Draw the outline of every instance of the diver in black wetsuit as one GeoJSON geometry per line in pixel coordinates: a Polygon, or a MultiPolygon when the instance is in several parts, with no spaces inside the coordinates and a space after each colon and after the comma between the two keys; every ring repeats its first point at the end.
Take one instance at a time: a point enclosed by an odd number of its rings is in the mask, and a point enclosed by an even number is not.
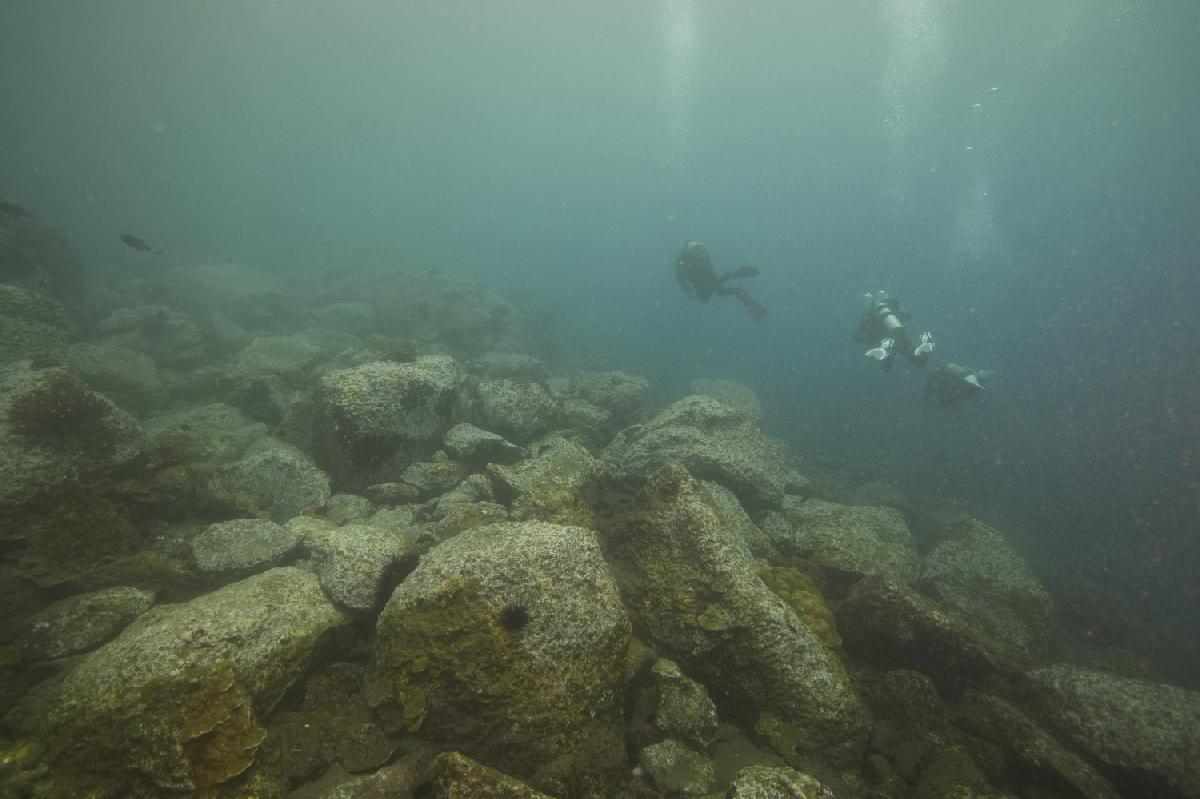
{"type": "Polygon", "coordinates": [[[698,241],[687,241],[680,250],[675,263],[675,273],[677,281],[690,297],[705,302],[712,296],[736,296],[755,321],[763,321],[767,315],[766,309],[749,295],[744,288],[724,286],[726,282],[732,279],[754,277],[760,273],[755,266],[747,266],[717,274],[707,247],[698,241]]]}
{"type": "Polygon", "coordinates": [[[933,333],[925,332],[920,334],[918,342],[914,344],[904,324],[912,315],[897,300],[889,297],[883,291],[876,293],[869,293],[864,296],[866,306],[861,320],[852,338],[854,342],[875,344],[864,354],[879,361],[882,369],[886,371],[892,369],[894,353],[898,351],[918,367],[924,367],[934,348],[933,333]]]}

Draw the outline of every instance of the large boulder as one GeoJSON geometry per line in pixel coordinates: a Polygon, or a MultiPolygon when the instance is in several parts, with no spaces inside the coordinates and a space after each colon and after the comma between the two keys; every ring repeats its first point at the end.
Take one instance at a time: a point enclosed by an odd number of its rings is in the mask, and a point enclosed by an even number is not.
{"type": "Polygon", "coordinates": [[[390,467],[394,471],[432,451],[433,447],[450,427],[450,417],[459,380],[459,371],[453,359],[442,356],[427,356],[412,362],[375,361],[352,368],[332,371],[322,376],[317,389],[316,432],[319,458],[339,483],[353,485],[386,482],[384,473],[390,467]]]}
{"type": "Polygon", "coordinates": [[[836,612],[837,626],[847,651],[859,659],[882,668],[915,670],[927,674],[945,689],[953,690],[965,683],[978,681],[1001,670],[1014,671],[1014,667],[999,660],[994,651],[974,636],[969,628],[938,607],[934,601],[899,583],[892,582],[880,576],[869,576],[857,582],[836,612]]]}
{"type": "Polygon", "coordinates": [[[243,514],[282,523],[307,510],[322,507],[331,497],[330,480],[303,451],[268,437],[256,441],[239,460],[213,469],[207,476],[204,488],[206,499],[227,512],[243,514]]]}
{"type": "Polygon", "coordinates": [[[255,518],[225,521],[211,525],[191,541],[192,558],[198,571],[203,574],[226,574],[247,573],[267,568],[280,563],[295,550],[300,541],[300,534],[268,520],[255,518]]]}
{"type": "Polygon", "coordinates": [[[447,452],[454,458],[470,468],[479,468],[493,462],[507,464],[520,460],[527,454],[523,448],[511,443],[501,436],[467,423],[459,423],[446,432],[443,441],[447,452]]]}
{"type": "Polygon", "coordinates": [[[700,378],[689,381],[690,394],[711,397],[729,406],[742,411],[754,421],[761,424],[763,416],[763,411],[761,403],[754,391],[744,384],[734,380],[706,378],[700,378]]]}
{"type": "MultiPolygon", "coordinates": [[[[16,203],[4,200],[0,205],[0,283],[32,290],[51,297],[76,311],[83,304],[86,267],[76,251],[70,245],[63,230],[39,222],[34,215],[16,203]]],[[[10,341],[7,334],[0,338],[7,346],[10,341]]]]}
{"type": "Polygon", "coordinates": [[[0,353],[0,362],[29,359],[58,365],[62,363],[67,351],[67,333],[70,326],[66,312],[62,305],[46,295],[33,290],[0,283],[0,339],[3,343],[0,353]]]}
{"type": "Polygon", "coordinates": [[[1089,670],[1068,664],[1057,664],[1030,672],[1030,676],[1039,690],[1044,712],[1053,728],[1082,750],[1104,763],[1122,770],[1141,790],[1140,795],[1197,797],[1200,790],[1200,693],[1169,685],[1122,677],[1114,674],[1089,670]]]}
{"type": "Polygon", "coordinates": [[[674,463],[682,465],[697,478],[713,480],[729,488],[751,512],[778,505],[782,500],[788,471],[782,448],[767,438],[748,414],[708,397],[688,396],[674,404],[643,425],[636,425],[621,432],[604,451],[604,458],[619,475],[642,482],[664,465],[674,463]]]}
{"type": "Polygon", "coordinates": [[[188,315],[180,311],[160,305],[144,305],[117,309],[100,322],[96,331],[100,338],[99,343],[119,346],[139,351],[149,356],[159,365],[185,368],[196,365],[208,356],[208,344],[201,326],[188,315]]]}
{"type": "Polygon", "coordinates": [[[617,371],[600,372],[578,371],[571,377],[570,389],[576,397],[604,410],[614,425],[624,426],[637,421],[642,412],[648,392],[649,384],[647,379],[617,371]]]}
{"type": "Polygon", "coordinates": [[[535,519],[590,526],[593,520],[589,490],[601,472],[601,464],[580,444],[558,436],[550,436],[533,447],[534,457],[514,466],[489,464],[487,469],[500,500],[510,504],[513,517],[519,519],[535,519]]]}
{"type": "Polygon", "coordinates": [[[54,603],[33,615],[24,622],[17,643],[22,655],[31,660],[44,660],[65,657],[89,651],[111,639],[138,616],[150,608],[155,600],[153,594],[136,588],[120,586],[67,597],[54,603]]]}
{"type": "MultiPolygon", "coordinates": [[[[0,510],[0,520],[38,498],[50,496],[66,487],[98,479],[132,462],[145,452],[146,438],[136,420],[101,394],[89,390],[78,378],[62,369],[33,371],[25,361],[0,366],[0,510]]],[[[13,521],[0,525],[0,538],[23,538],[21,525],[13,521]]]]}
{"type": "Polygon", "coordinates": [[[621,564],[622,590],[640,630],[705,685],[724,691],[749,714],[758,713],[763,733],[774,741],[790,740],[784,757],[819,755],[839,764],[857,763],[867,738],[868,717],[839,660],[776,594],[758,576],[750,549],[713,502],[705,487],[680,467],[670,465],[654,476],[640,495],[639,509],[626,523],[615,555],[621,564]]]}
{"type": "Polygon", "coordinates": [[[979,521],[969,518],[949,530],[947,538],[934,549],[927,558],[919,583],[921,591],[938,599],[942,608],[972,630],[974,635],[1002,656],[1031,663],[1038,661],[1045,652],[1049,635],[1050,598],[1030,569],[1009,546],[1001,534],[979,521]]]}
{"type": "Polygon", "coordinates": [[[813,499],[805,500],[789,497],[785,500],[783,514],[789,524],[786,529],[774,528],[777,543],[782,551],[799,555],[822,566],[857,575],[878,574],[896,582],[908,584],[916,577],[918,566],[917,552],[909,529],[900,511],[878,506],[850,506],[813,499]]]}
{"type": "Polygon", "coordinates": [[[430,550],[397,589],[379,617],[369,699],[394,728],[406,729],[439,746],[449,746],[554,795],[614,795],[627,770],[622,742],[622,689],[630,631],[628,618],[593,531],[539,522],[498,523],[466,531],[430,550]]]}
{"type": "Polygon", "coordinates": [[[82,378],[88,387],[104,394],[120,407],[139,416],[166,403],[167,393],[153,360],[142,352],[112,344],[104,345],[80,343],[70,346],[67,356],[67,366],[82,378]]]}
{"type": "Polygon", "coordinates": [[[266,734],[259,722],[290,687],[314,664],[346,620],[325,598],[314,575],[291,567],[261,573],[184,604],[157,607],[142,615],[116,639],[87,657],[64,678],[44,722],[44,734],[51,762],[46,795],[155,795],[180,791],[204,792],[245,771],[266,734]]]}
{"type": "Polygon", "coordinates": [[[358,613],[377,611],[386,599],[385,590],[390,589],[399,578],[401,571],[409,568],[416,559],[416,550],[412,540],[400,531],[364,524],[348,524],[309,538],[313,565],[326,592],[339,606],[358,613]]]}
{"type": "Polygon", "coordinates": [[[552,428],[556,420],[557,403],[549,393],[540,383],[530,380],[503,378],[482,381],[476,388],[477,406],[481,424],[485,429],[494,430],[518,443],[527,443],[552,428]]]}

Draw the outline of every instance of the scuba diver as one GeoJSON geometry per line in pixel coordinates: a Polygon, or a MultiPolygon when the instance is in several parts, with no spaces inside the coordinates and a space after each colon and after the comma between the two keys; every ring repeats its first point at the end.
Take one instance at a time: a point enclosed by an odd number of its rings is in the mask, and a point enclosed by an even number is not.
{"type": "Polygon", "coordinates": [[[716,274],[707,246],[697,241],[687,241],[680,250],[675,263],[675,273],[677,281],[690,297],[705,302],[713,295],[722,296],[735,295],[755,321],[762,322],[767,316],[767,310],[749,295],[744,288],[724,286],[727,280],[754,277],[760,273],[755,266],[746,266],[716,274]]]}
{"type": "Polygon", "coordinates": [[[990,381],[994,374],[985,370],[974,370],[963,367],[954,362],[948,362],[929,375],[924,391],[925,401],[935,401],[941,406],[955,411],[960,404],[974,398],[984,387],[984,381],[990,381]]]}
{"type": "Polygon", "coordinates": [[[885,291],[864,294],[866,307],[862,318],[852,338],[854,342],[876,344],[864,354],[877,360],[884,371],[892,369],[894,355],[897,350],[918,367],[924,367],[935,346],[932,333],[927,331],[920,334],[918,343],[914,345],[904,324],[912,315],[897,300],[889,297],[885,291]]]}

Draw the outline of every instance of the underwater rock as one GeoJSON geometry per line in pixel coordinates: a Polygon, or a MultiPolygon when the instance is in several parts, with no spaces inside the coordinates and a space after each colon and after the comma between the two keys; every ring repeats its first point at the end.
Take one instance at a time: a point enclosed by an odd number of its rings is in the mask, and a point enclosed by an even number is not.
{"type": "Polygon", "coordinates": [[[379,618],[368,698],[392,729],[407,729],[435,745],[451,747],[491,764],[553,795],[613,795],[626,773],[621,702],[630,634],[629,621],[595,534],[587,529],[529,521],[495,524],[469,530],[432,548],[397,588],[379,618]]]}
{"type": "MultiPolygon", "coordinates": [[[[918,572],[918,558],[911,534],[900,511],[878,506],[850,506],[814,499],[802,500],[789,497],[784,501],[783,514],[789,523],[786,539],[775,541],[783,552],[800,556],[822,566],[859,575],[877,574],[895,582],[905,584],[911,583],[918,572]]],[[[784,531],[774,528],[777,535],[784,531]]]]}
{"type": "Polygon", "coordinates": [[[508,520],[510,516],[508,510],[503,506],[487,501],[470,503],[453,503],[443,506],[439,505],[435,513],[436,519],[427,526],[436,541],[445,540],[470,529],[508,520]]]}
{"type": "Polygon", "coordinates": [[[719,483],[702,479],[702,484],[709,493],[709,498],[712,503],[721,513],[727,525],[743,539],[753,556],[757,558],[776,558],[780,555],[774,544],[762,529],[755,525],[741,505],[734,493],[719,483]]]}
{"type": "Polygon", "coordinates": [[[945,799],[949,797],[971,797],[979,799],[1012,799],[1012,795],[1001,791],[992,786],[983,772],[963,748],[953,747],[937,754],[933,760],[923,768],[913,794],[914,799],[945,799]]]}
{"type": "Polygon", "coordinates": [[[64,678],[44,722],[47,752],[53,764],[48,773],[47,795],[156,795],[166,791],[201,791],[213,788],[249,767],[266,732],[258,725],[287,689],[310,667],[346,620],[326,599],[315,575],[293,568],[279,568],[248,578],[182,604],[157,607],[143,614],[117,638],[88,656],[64,678]]]}
{"type": "Polygon", "coordinates": [[[301,385],[307,382],[313,368],[327,356],[322,348],[298,335],[257,336],[234,357],[227,371],[226,380],[234,386],[268,375],[277,376],[292,384],[301,385]]]}
{"type": "Polygon", "coordinates": [[[525,449],[511,443],[499,435],[482,429],[467,423],[460,423],[451,428],[444,436],[443,442],[449,454],[469,467],[480,468],[489,463],[511,464],[523,458],[527,454],[525,449]]]}
{"type": "Polygon", "coordinates": [[[621,564],[622,593],[646,634],[707,686],[721,686],[745,712],[768,711],[789,728],[794,743],[783,757],[821,755],[840,765],[858,762],[868,735],[868,717],[841,664],[784,602],[758,577],[750,550],[713,504],[708,491],[682,468],[670,465],[657,473],[643,489],[638,506],[626,523],[614,555],[621,564]]]}
{"type": "MultiPolygon", "coordinates": [[[[64,489],[102,478],[137,459],[145,452],[147,440],[136,420],[101,394],[88,390],[78,378],[61,369],[33,371],[26,361],[0,365],[0,451],[6,456],[0,460],[0,509],[10,514],[39,497],[50,496],[64,489]]],[[[23,537],[16,520],[0,524],[0,541],[23,537]]]]}
{"type": "Polygon", "coordinates": [[[248,573],[265,569],[283,562],[296,548],[300,541],[300,535],[269,520],[257,519],[238,519],[212,524],[191,541],[192,558],[198,571],[203,574],[248,573]]]}
{"type": "Polygon", "coordinates": [[[307,311],[320,325],[361,336],[365,336],[376,330],[377,322],[374,304],[366,302],[334,302],[312,308],[307,311]]]}
{"type": "Polygon", "coordinates": [[[225,463],[239,459],[253,443],[267,436],[268,429],[265,423],[254,421],[234,407],[220,403],[211,403],[183,410],[156,415],[146,420],[145,427],[153,448],[161,453],[160,457],[170,462],[197,465],[225,463]]]}
{"type": "Polygon", "coordinates": [[[89,388],[102,393],[120,407],[134,414],[140,415],[165,404],[167,397],[166,389],[151,358],[143,353],[128,348],[110,344],[106,345],[82,343],[72,345],[67,352],[67,367],[80,376],[89,388]]]}
{"type": "Polygon", "coordinates": [[[587,401],[570,397],[559,400],[559,416],[561,427],[583,443],[591,450],[598,450],[607,444],[620,426],[614,425],[611,413],[587,401]]]}
{"type": "Polygon", "coordinates": [[[623,427],[636,422],[642,414],[649,387],[648,380],[618,371],[596,372],[580,370],[574,373],[570,380],[570,390],[574,396],[607,412],[613,425],[623,427]]]}
{"type": "Polygon", "coordinates": [[[233,323],[247,330],[287,330],[299,315],[297,304],[292,298],[296,291],[296,286],[279,275],[259,266],[226,260],[221,262],[193,263],[184,268],[167,272],[165,277],[178,295],[190,298],[199,306],[206,308],[219,308],[233,323]]]}
{"type": "Polygon", "coordinates": [[[473,474],[465,478],[453,488],[440,496],[433,502],[429,512],[430,517],[436,519],[442,517],[455,506],[484,502],[494,502],[495,498],[491,483],[486,476],[479,474],[473,474]]]}
{"type": "Polygon", "coordinates": [[[957,620],[937,607],[934,602],[901,584],[889,581],[880,576],[869,576],[856,583],[836,613],[837,626],[847,652],[870,663],[890,669],[912,669],[928,675],[942,688],[956,688],[964,683],[976,681],[1003,669],[993,653],[957,620]]]}
{"type": "Polygon", "coordinates": [[[400,482],[413,487],[417,501],[422,501],[451,490],[467,476],[467,471],[461,464],[447,459],[444,453],[436,453],[433,461],[415,463],[407,467],[400,475],[400,482]]]}
{"type": "Polygon", "coordinates": [[[726,792],[725,799],[833,799],[834,794],[815,778],[785,766],[753,765],[740,770],[726,792]]]}
{"type": "Polygon", "coordinates": [[[0,340],[4,345],[0,350],[0,363],[28,359],[40,364],[62,365],[68,348],[67,335],[70,325],[66,312],[62,305],[42,293],[12,285],[0,284],[0,340]]]}
{"type": "Polygon", "coordinates": [[[331,496],[322,509],[323,516],[338,525],[343,525],[368,519],[374,512],[374,506],[368,498],[352,494],[339,493],[331,496]]]}
{"type": "Polygon", "coordinates": [[[952,528],[948,537],[928,555],[918,586],[924,594],[938,598],[942,608],[972,630],[973,634],[1003,656],[1030,664],[1038,661],[1046,651],[1049,633],[1050,598],[1030,569],[1010,547],[999,532],[974,519],[968,519],[952,528]]]}
{"type": "Polygon", "coordinates": [[[537,382],[504,378],[481,381],[476,389],[477,407],[480,424],[486,429],[493,430],[518,443],[526,443],[551,429],[556,422],[557,404],[543,386],[537,382]]]}
{"type": "MultiPolygon", "coordinates": [[[[15,213],[0,210],[0,283],[31,290],[49,296],[73,309],[78,309],[84,300],[86,268],[78,253],[71,247],[63,230],[39,222],[36,217],[17,204],[5,201],[4,206],[20,211],[15,213]]],[[[6,335],[0,340],[7,344],[10,340],[6,335]]]]}
{"type": "Polygon", "coordinates": [[[111,639],[137,617],[154,604],[154,594],[131,587],[116,587],[68,597],[58,601],[35,614],[24,622],[16,644],[24,657],[30,660],[48,660],[87,652],[111,639]]]}
{"type": "Polygon", "coordinates": [[[675,739],[667,739],[643,748],[638,756],[638,765],[659,791],[668,796],[699,796],[709,793],[713,788],[715,782],[713,764],[708,758],[675,739]]]}
{"type": "Polygon", "coordinates": [[[708,746],[716,735],[718,724],[717,709],[704,686],[686,676],[675,662],[661,657],[650,666],[645,685],[638,691],[634,711],[634,720],[638,727],[634,732],[635,745],[639,747],[667,738],[674,738],[701,750],[708,746]]]}
{"type": "Polygon", "coordinates": [[[206,342],[202,330],[191,318],[177,310],[154,304],[129,308],[122,308],[115,311],[99,323],[97,330],[100,344],[111,344],[139,351],[151,357],[158,365],[184,368],[200,364],[207,356],[206,342]]]}
{"type": "Polygon", "coordinates": [[[623,430],[603,452],[604,459],[620,476],[642,482],[667,463],[679,463],[697,478],[716,481],[732,490],[751,513],[780,504],[784,494],[783,488],[788,471],[782,447],[765,436],[751,418],[744,413],[708,397],[690,396],[680,400],[646,423],[623,430]]]}
{"type": "Polygon", "coordinates": [[[524,354],[499,352],[488,352],[468,363],[468,368],[471,373],[482,378],[512,378],[524,381],[538,381],[546,378],[546,368],[544,363],[536,357],[524,354]]]}
{"type": "Polygon", "coordinates": [[[412,363],[373,362],[349,369],[331,371],[320,379],[317,392],[316,433],[318,460],[327,466],[338,484],[366,484],[382,481],[369,479],[394,464],[397,459],[410,462],[432,451],[432,446],[448,429],[459,378],[458,368],[452,359],[442,356],[425,356],[412,363]]]}
{"type": "Polygon", "coordinates": [[[1081,749],[1102,762],[1118,768],[1148,796],[1168,794],[1168,789],[1186,797],[1200,796],[1200,759],[1196,758],[1200,739],[1200,693],[1171,685],[1126,678],[1114,674],[1089,670],[1068,664],[1054,664],[1028,673],[1039,690],[1045,715],[1055,730],[1081,749]]]}
{"type": "Polygon", "coordinates": [[[522,782],[473,760],[456,751],[442,752],[435,757],[421,783],[413,794],[432,799],[469,799],[473,797],[495,797],[499,799],[552,799],[550,796],[534,789],[522,782]]]}
{"type": "Polygon", "coordinates": [[[405,483],[397,482],[384,482],[369,485],[364,488],[363,492],[366,498],[377,505],[401,505],[418,502],[418,490],[414,487],[405,483]]]}
{"type": "Polygon", "coordinates": [[[312,562],[323,588],[332,600],[342,607],[355,612],[365,613],[373,611],[380,607],[393,583],[398,580],[401,572],[412,566],[416,559],[416,554],[409,540],[396,532],[364,524],[348,524],[326,532],[312,546],[312,562]]]}
{"type": "Polygon", "coordinates": [[[689,394],[710,397],[742,412],[757,424],[761,424],[763,417],[762,405],[754,391],[736,380],[699,378],[689,381],[689,394]]]}
{"type": "Polygon", "coordinates": [[[215,504],[232,512],[268,519],[281,523],[307,510],[323,506],[331,496],[329,480],[307,455],[295,448],[271,438],[264,438],[254,443],[239,461],[216,468],[208,477],[205,484],[206,497],[215,504]]]}
{"type": "Polygon", "coordinates": [[[552,436],[537,443],[532,449],[533,458],[515,466],[489,464],[487,471],[492,480],[499,500],[510,503],[513,519],[535,519],[588,526],[592,524],[593,516],[589,500],[589,490],[601,471],[601,465],[582,445],[558,436],[552,436]]]}
{"type": "Polygon", "coordinates": [[[887,481],[874,481],[859,486],[852,492],[850,500],[851,504],[859,506],[885,506],[893,508],[909,516],[917,511],[915,503],[897,487],[887,481]]]}
{"type": "Polygon", "coordinates": [[[1007,761],[1019,763],[1023,772],[1033,775],[1032,779],[1045,789],[1048,784],[1058,788],[1057,795],[1077,795],[1086,799],[1119,799],[1121,793],[1092,766],[1066,748],[1012,704],[991,695],[968,690],[963,702],[954,710],[955,721],[959,726],[1002,749],[1007,761]]]}

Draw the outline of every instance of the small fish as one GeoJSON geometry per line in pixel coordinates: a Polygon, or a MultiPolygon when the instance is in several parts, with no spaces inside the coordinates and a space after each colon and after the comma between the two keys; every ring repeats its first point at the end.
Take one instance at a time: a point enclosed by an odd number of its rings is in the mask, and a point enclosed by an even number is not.
{"type": "Polygon", "coordinates": [[[162,251],[151,247],[148,243],[139,237],[129,234],[121,234],[119,237],[121,242],[131,248],[140,252],[144,252],[154,254],[161,254],[162,251]]]}
{"type": "Polygon", "coordinates": [[[0,212],[16,218],[28,218],[30,214],[27,209],[20,205],[6,200],[0,200],[0,212]]]}

